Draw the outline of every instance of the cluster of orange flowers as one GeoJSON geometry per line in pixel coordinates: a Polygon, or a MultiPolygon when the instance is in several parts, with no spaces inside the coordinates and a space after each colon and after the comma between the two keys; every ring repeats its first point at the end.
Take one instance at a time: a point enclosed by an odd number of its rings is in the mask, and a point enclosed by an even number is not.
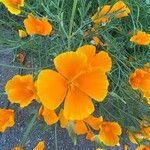
{"type": "Polygon", "coordinates": [[[121,135],[121,128],[118,123],[113,122],[109,122],[103,121],[103,119],[97,118],[91,115],[95,111],[94,105],[91,99],[92,98],[99,102],[103,101],[107,94],[109,84],[106,73],[111,70],[112,63],[110,58],[107,52],[101,51],[96,54],[96,47],[91,45],[85,45],[79,48],[78,48],[76,52],[71,51],[63,53],[57,56],[54,60],[54,62],[57,72],[49,69],[41,70],[36,81],[34,83],[32,75],[24,75],[26,76],[15,75],[12,79],[8,81],[5,88],[8,98],[11,103],[16,103],[20,104],[20,107],[24,107],[28,105],[35,99],[42,104],[38,114],[38,119],[42,116],[47,124],[50,125],[56,123],[59,119],[62,127],[66,127],[67,123],[70,121],[74,121],[74,129],[77,134],[87,134],[88,139],[93,139],[94,133],[85,126],[89,125],[93,130],[100,130],[99,136],[101,141],[105,144],[110,146],[114,146],[119,143],[119,135],[121,135]],[[64,100],[64,111],[61,110],[58,117],[54,110],[60,106],[64,100]]]}
{"type": "MultiPolygon", "coordinates": [[[[110,5],[105,5],[101,7],[98,8],[98,10],[91,18],[94,24],[94,28],[93,26],[92,31],[95,31],[95,28],[100,24],[101,24],[105,25],[113,15],[116,18],[122,18],[128,16],[130,14],[130,10],[123,1],[119,1],[117,2],[112,6],[110,5]]],[[[130,39],[130,41],[138,45],[149,45],[150,43],[150,34],[147,33],[142,31],[137,31],[135,35],[133,35],[130,39]]],[[[96,36],[93,37],[93,38],[95,45],[99,45],[100,44],[101,46],[105,46],[107,45],[103,44],[101,40],[96,36]]]]}
{"type": "MultiPolygon", "coordinates": [[[[21,29],[17,32],[19,32],[19,36],[22,38],[24,38],[28,35],[44,35],[42,36],[50,35],[50,34],[52,30],[52,25],[49,23],[47,18],[40,18],[42,19],[34,17],[32,14],[29,14],[27,18],[24,20],[24,24],[26,31],[25,31],[21,29]]],[[[25,6],[24,5],[24,0],[0,0],[0,2],[1,2],[5,5],[8,10],[9,11],[13,14],[18,15],[21,13],[21,7],[25,6]]]]}
{"type": "MultiPolygon", "coordinates": [[[[102,50],[96,54],[96,47],[92,45],[85,45],[80,47],[75,51],[69,51],[58,55],[54,59],[55,70],[45,69],[40,71],[36,80],[34,80],[32,75],[16,75],[6,83],[5,89],[8,99],[12,103],[19,104],[21,108],[28,106],[35,99],[41,106],[38,112],[37,117],[39,120],[42,116],[47,125],[56,124],[59,120],[61,128],[66,128],[70,122],[73,123],[73,130],[78,135],[85,135],[86,139],[93,141],[98,137],[99,141],[108,146],[114,146],[119,144],[119,138],[122,133],[122,130],[120,126],[117,122],[111,122],[103,120],[103,117],[96,117],[92,115],[95,110],[93,99],[97,102],[103,102],[108,93],[109,81],[106,74],[111,70],[112,64],[111,58],[107,52],[102,50]],[[56,108],[60,112],[56,114],[56,108]]],[[[29,35],[41,35],[43,36],[50,35],[52,30],[52,26],[48,21],[48,19],[44,18],[40,19],[35,17],[31,13],[24,21],[25,30],[19,29],[19,36],[23,38],[29,35]]],[[[95,25],[108,22],[113,13],[116,18],[120,18],[128,16],[130,12],[130,10],[123,1],[119,1],[112,6],[106,5],[98,9],[98,10],[91,19],[95,25]]],[[[137,69],[129,76],[129,83],[133,89],[140,90],[150,105],[150,67],[147,63],[143,69],[137,69]]],[[[5,116],[5,118],[0,117],[0,132],[4,132],[8,127],[12,127],[15,123],[14,116],[14,110],[10,109],[0,109],[0,116],[5,116]]],[[[139,140],[144,140],[142,139],[150,140],[150,128],[148,124],[141,123],[140,132],[132,133],[128,132],[129,139],[134,143],[137,143],[135,137],[139,140]]],[[[21,9],[24,5],[24,0],[0,0],[12,14],[17,15],[21,13],[21,9]]],[[[150,34],[138,30],[137,35],[133,35],[129,40],[139,45],[146,45],[150,44],[150,34]]],[[[44,141],[40,141],[34,150],[43,150],[45,146],[44,141]]],[[[136,150],[150,150],[149,146],[140,145],[136,150]]],[[[97,45],[100,41],[97,37],[93,37],[97,45]]],[[[19,147],[15,147],[11,150],[22,150],[23,148],[19,147]]]]}
{"type": "MultiPolygon", "coordinates": [[[[109,146],[116,146],[119,142],[119,137],[122,133],[121,128],[118,123],[114,122],[110,122],[104,121],[102,117],[97,118],[91,115],[94,111],[94,106],[92,101],[90,97],[94,99],[99,102],[103,101],[106,96],[108,91],[108,87],[109,83],[106,74],[111,69],[112,63],[110,58],[107,52],[101,51],[96,54],[96,47],[91,45],[85,45],[79,48],[78,48],[76,52],[71,52],[73,51],[63,53],[57,56],[54,60],[55,67],[58,72],[48,69],[42,70],[39,74],[37,79],[34,83],[32,75],[23,75],[25,76],[16,75],[10,80],[7,83],[5,88],[8,98],[11,103],[19,103],[21,108],[27,106],[35,99],[42,104],[41,108],[39,109],[38,118],[43,117],[48,126],[56,123],[59,119],[61,128],[66,128],[68,123],[72,120],[74,123],[74,130],[77,135],[86,135],[86,139],[93,141],[96,135],[93,131],[100,131],[98,136],[100,141],[109,146]],[[60,111],[58,117],[55,111],[56,107],[57,109],[64,100],[64,109],[60,111]]],[[[143,74],[138,74],[133,73],[130,78],[129,81],[133,88],[139,88],[147,84],[144,84],[145,77],[143,78],[143,74]]],[[[6,128],[14,125],[14,111],[12,110],[3,110],[2,113],[6,113],[9,119],[0,122],[4,123],[1,132],[5,131],[6,128]]],[[[148,134],[150,129],[148,125],[140,128],[143,136],[139,136],[139,133],[136,133],[137,137],[141,137],[145,139],[150,139],[150,135],[148,134]]],[[[133,138],[129,132],[129,137],[134,144],[133,138]]],[[[143,72],[144,71],[149,71],[149,68],[144,68],[143,72]]],[[[147,93],[146,88],[143,87],[145,92],[147,93]]]]}
{"type": "MultiPolygon", "coordinates": [[[[91,115],[86,118],[82,120],[75,121],[74,124],[74,130],[77,135],[85,135],[87,140],[94,141],[94,138],[98,137],[100,141],[104,143],[105,145],[110,146],[114,146],[118,144],[119,144],[119,136],[121,135],[122,131],[122,130],[119,124],[115,122],[110,122],[104,121],[102,117],[97,118],[92,115],[91,115]],[[99,134],[97,135],[94,134],[94,131],[99,131],[99,134]]],[[[60,125],[62,128],[66,128],[69,121],[69,120],[64,117],[64,110],[61,110],[59,117],[60,123],[60,125]]]]}
{"type": "Polygon", "coordinates": [[[130,14],[130,9],[127,7],[123,1],[120,1],[116,2],[111,8],[111,5],[105,5],[100,8],[98,8],[98,10],[91,19],[92,19],[92,21],[96,24],[102,23],[106,23],[109,20],[110,16],[114,14],[114,15],[116,18],[120,18],[128,16],[129,12],[130,14]]]}

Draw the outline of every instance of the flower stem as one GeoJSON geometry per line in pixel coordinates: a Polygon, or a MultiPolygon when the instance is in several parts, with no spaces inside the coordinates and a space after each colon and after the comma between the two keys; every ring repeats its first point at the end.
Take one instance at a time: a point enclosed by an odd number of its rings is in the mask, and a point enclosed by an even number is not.
{"type": "Polygon", "coordinates": [[[57,139],[57,122],[55,125],[55,150],[58,150],[57,139]]]}
{"type": "Polygon", "coordinates": [[[23,147],[25,147],[23,146],[27,143],[26,142],[31,130],[32,129],[37,117],[37,111],[35,111],[35,113],[30,122],[25,132],[25,134],[24,134],[20,145],[23,147]]]}
{"type": "Polygon", "coordinates": [[[71,41],[71,37],[73,26],[75,13],[78,1],[79,0],[74,0],[73,5],[71,17],[70,22],[69,29],[68,42],[68,49],[70,49],[71,41]]]}

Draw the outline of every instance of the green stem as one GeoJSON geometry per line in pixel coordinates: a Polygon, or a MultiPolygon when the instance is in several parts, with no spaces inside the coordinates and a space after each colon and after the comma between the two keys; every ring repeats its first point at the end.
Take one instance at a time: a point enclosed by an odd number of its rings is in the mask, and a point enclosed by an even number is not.
{"type": "Polygon", "coordinates": [[[55,150],[58,150],[57,139],[57,122],[55,125],[55,150]]]}
{"type": "Polygon", "coordinates": [[[24,136],[23,134],[23,138],[20,145],[23,147],[25,147],[23,146],[27,143],[26,142],[31,130],[32,129],[37,117],[37,111],[36,111],[29,124],[26,130],[24,136]]]}
{"type": "Polygon", "coordinates": [[[68,49],[70,49],[71,41],[71,37],[73,26],[75,13],[78,1],[79,0],[74,0],[73,5],[71,17],[70,22],[69,29],[68,42],[68,49]]]}

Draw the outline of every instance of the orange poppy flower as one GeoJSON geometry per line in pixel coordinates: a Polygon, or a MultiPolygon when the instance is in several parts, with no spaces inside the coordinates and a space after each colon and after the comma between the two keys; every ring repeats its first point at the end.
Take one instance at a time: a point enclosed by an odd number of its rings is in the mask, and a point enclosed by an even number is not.
{"type": "Polygon", "coordinates": [[[36,18],[31,14],[30,14],[27,16],[29,17],[24,20],[24,25],[28,34],[31,35],[44,35],[42,36],[50,35],[50,34],[52,30],[52,26],[48,21],[46,18],[41,18],[43,19],[36,18]]]}
{"type": "Polygon", "coordinates": [[[108,62],[107,57],[109,58],[107,53],[102,52],[97,54],[92,53],[94,60],[90,61],[92,57],[88,55],[91,49],[85,49],[84,52],[77,50],[77,52],[69,52],[63,53],[59,55],[54,59],[54,63],[58,73],[54,71],[49,69],[43,70],[39,73],[37,84],[38,95],[40,99],[42,104],[49,109],[52,110],[56,109],[63,101],[65,97],[64,108],[64,116],[69,120],[82,120],[90,115],[94,110],[94,106],[90,97],[91,97],[98,101],[103,101],[107,94],[108,88],[108,81],[105,72],[109,70],[108,62]],[[91,66],[90,70],[87,66],[91,66]]]}
{"type": "Polygon", "coordinates": [[[142,91],[144,96],[144,98],[145,96],[149,105],[150,103],[150,87],[149,89],[150,85],[150,70],[149,68],[145,68],[143,69],[137,69],[130,75],[129,82],[133,89],[138,89],[142,91]]]}
{"type": "Polygon", "coordinates": [[[11,149],[12,150],[23,150],[23,148],[18,146],[11,149]]]}
{"type": "Polygon", "coordinates": [[[44,150],[45,146],[45,142],[44,141],[40,141],[35,147],[33,150],[44,150]]]}
{"type": "Polygon", "coordinates": [[[27,33],[23,30],[18,30],[18,34],[20,38],[24,38],[27,37],[27,33]]]}
{"type": "Polygon", "coordinates": [[[8,127],[12,127],[15,123],[14,118],[14,110],[10,109],[0,109],[0,132],[4,132],[8,127]]]}
{"type": "Polygon", "coordinates": [[[41,106],[38,113],[38,118],[40,119],[41,116],[43,116],[44,120],[45,121],[47,125],[51,125],[56,123],[58,120],[58,118],[55,112],[56,111],[50,110],[48,109],[42,106],[41,106]]]}
{"type": "Polygon", "coordinates": [[[130,12],[130,10],[123,1],[119,1],[114,4],[109,12],[110,14],[115,12],[118,14],[115,14],[116,19],[117,18],[120,18],[128,16],[128,15],[130,12]]]}
{"type": "Polygon", "coordinates": [[[97,9],[99,10],[91,17],[92,21],[96,24],[102,23],[106,23],[107,22],[109,18],[108,14],[111,6],[109,5],[105,5],[102,7],[97,9]]]}
{"type": "Polygon", "coordinates": [[[146,145],[141,145],[137,147],[136,150],[150,150],[150,146],[146,145]]]}
{"type": "Polygon", "coordinates": [[[2,2],[8,10],[10,12],[13,14],[18,15],[21,13],[21,7],[25,6],[24,5],[24,0],[0,0],[0,2],[2,2]]]}
{"type": "Polygon", "coordinates": [[[32,102],[32,100],[37,98],[36,92],[36,88],[35,88],[32,75],[27,75],[21,76],[19,75],[15,75],[13,78],[8,81],[5,87],[5,90],[7,94],[8,98],[8,100],[12,103],[16,103],[20,104],[20,107],[24,107],[28,105],[32,102]]]}
{"type": "Polygon", "coordinates": [[[137,33],[130,38],[130,41],[138,45],[149,45],[150,43],[150,34],[146,33],[147,32],[138,31],[137,33]]]}
{"type": "Polygon", "coordinates": [[[114,146],[118,144],[119,142],[119,136],[121,135],[122,131],[122,130],[119,124],[115,122],[104,122],[106,121],[102,122],[100,126],[100,130],[99,137],[100,141],[102,141],[105,145],[110,146],[114,146]]]}

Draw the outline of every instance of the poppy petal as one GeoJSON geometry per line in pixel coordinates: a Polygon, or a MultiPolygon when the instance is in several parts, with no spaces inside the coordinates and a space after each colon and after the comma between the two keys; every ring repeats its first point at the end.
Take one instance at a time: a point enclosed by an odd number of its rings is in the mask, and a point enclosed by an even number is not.
{"type": "Polygon", "coordinates": [[[103,120],[102,118],[97,118],[92,115],[91,115],[87,118],[83,120],[88,124],[95,130],[99,130],[99,127],[103,120]]]}
{"type": "Polygon", "coordinates": [[[94,56],[96,52],[96,47],[92,45],[85,45],[83,46],[78,48],[76,52],[83,53],[87,56],[88,60],[89,62],[93,56],[94,58],[94,56]]]}
{"type": "Polygon", "coordinates": [[[116,19],[117,18],[120,18],[128,16],[128,15],[130,12],[130,10],[123,1],[119,0],[121,1],[116,2],[112,7],[109,13],[110,13],[110,14],[118,11],[119,12],[115,14],[116,19]]]}
{"type": "Polygon", "coordinates": [[[101,131],[99,135],[100,139],[100,141],[102,141],[105,145],[110,146],[114,146],[118,144],[119,142],[119,137],[114,134],[111,134],[107,133],[107,134],[103,131],[101,131]]]}
{"type": "Polygon", "coordinates": [[[108,87],[109,83],[107,77],[104,72],[103,72],[99,70],[95,70],[97,71],[89,72],[88,72],[79,76],[74,82],[74,84],[78,87],[84,92],[88,95],[95,99],[96,100],[100,102],[100,101],[104,101],[103,100],[106,96],[108,91],[108,87]]]}
{"type": "Polygon", "coordinates": [[[62,102],[63,101],[66,94],[67,89],[67,85],[66,81],[61,75],[56,72],[49,69],[48,69],[41,71],[39,74],[37,82],[37,89],[38,95],[42,104],[47,108],[51,110],[53,110],[57,108],[62,102]]]}
{"type": "Polygon", "coordinates": [[[15,122],[14,118],[15,114],[14,115],[14,110],[10,109],[1,109],[0,107],[0,132],[4,132],[7,128],[14,126],[15,122]]]}
{"type": "Polygon", "coordinates": [[[72,79],[76,76],[81,73],[81,72],[85,66],[85,64],[87,60],[87,59],[86,55],[82,53],[70,52],[67,52],[63,53],[59,55],[54,59],[54,63],[56,68],[58,72],[66,78],[71,80],[72,79]]]}
{"type": "Polygon", "coordinates": [[[150,90],[148,91],[143,91],[144,96],[147,100],[147,102],[150,106],[150,90]]]}
{"type": "Polygon", "coordinates": [[[45,146],[45,141],[40,141],[34,148],[33,150],[44,150],[45,146]]]}
{"type": "Polygon", "coordinates": [[[69,90],[65,100],[64,107],[64,114],[65,118],[67,118],[69,120],[82,120],[87,117],[92,113],[93,113],[94,109],[94,106],[90,98],[85,93],[81,92],[78,88],[74,87],[71,87],[69,90]]]}
{"type": "Polygon", "coordinates": [[[94,16],[91,17],[92,21],[96,24],[102,23],[106,23],[107,22],[109,18],[108,13],[110,9],[111,6],[109,5],[105,5],[101,8],[99,8],[98,12],[95,13],[94,16]]]}
{"type": "Polygon", "coordinates": [[[135,150],[150,150],[150,146],[148,145],[142,145],[138,146],[135,150]]]}
{"type": "Polygon", "coordinates": [[[87,134],[86,135],[86,139],[92,141],[94,141],[94,135],[95,137],[94,133],[88,130],[87,134]]]}
{"type": "Polygon", "coordinates": [[[23,150],[23,148],[19,146],[15,147],[14,147],[10,150],[23,150]]]}
{"type": "Polygon", "coordinates": [[[107,52],[103,51],[99,52],[98,55],[97,53],[93,59],[92,63],[90,64],[94,67],[99,68],[103,71],[106,72],[110,71],[110,70],[112,66],[112,62],[110,57],[107,52]]]}
{"type": "Polygon", "coordinates": [[[44,121],[45,121],[47,125],[51,125],[56,123],[58,120],[58,118],[55,112],[55,111],[47,109],[48,108],[44,107],[42,113],[42,117],[43,115],[44,121]]]}
{"type": "Polygon", "coordinates": [[[8,0],[0,0],[0,2],[2,2],[8,10],[9,12],[13,14],[18,15],[21,13],[21,7],[25,6],[24,5],[24,0],[14,0],[16,1],[8,0]]]}
{"type": "Polygon", "coordinates": [[[66,128],[68,123],[68,119],[65,118],[64,115],[63,111],[65,110],[61,109],[59,113],[59,117],[60,125],[61,128],[66,128]]]}
{"type": "Polygon", "coordinates": [[[87,133],[88,131],[88,130],[84,122],[82,121],[77,121],[74,125],[74,129],[76,134],[78,135],[82,135],[87,133]]]}
{"type": "Polygon", "coordinates": [[[121,127],[120,126],[117,122],[110,122],[111,127],[110,125],[112,131],[116,134],[119,135],[121,135],[122,131],[121,127]]]}

